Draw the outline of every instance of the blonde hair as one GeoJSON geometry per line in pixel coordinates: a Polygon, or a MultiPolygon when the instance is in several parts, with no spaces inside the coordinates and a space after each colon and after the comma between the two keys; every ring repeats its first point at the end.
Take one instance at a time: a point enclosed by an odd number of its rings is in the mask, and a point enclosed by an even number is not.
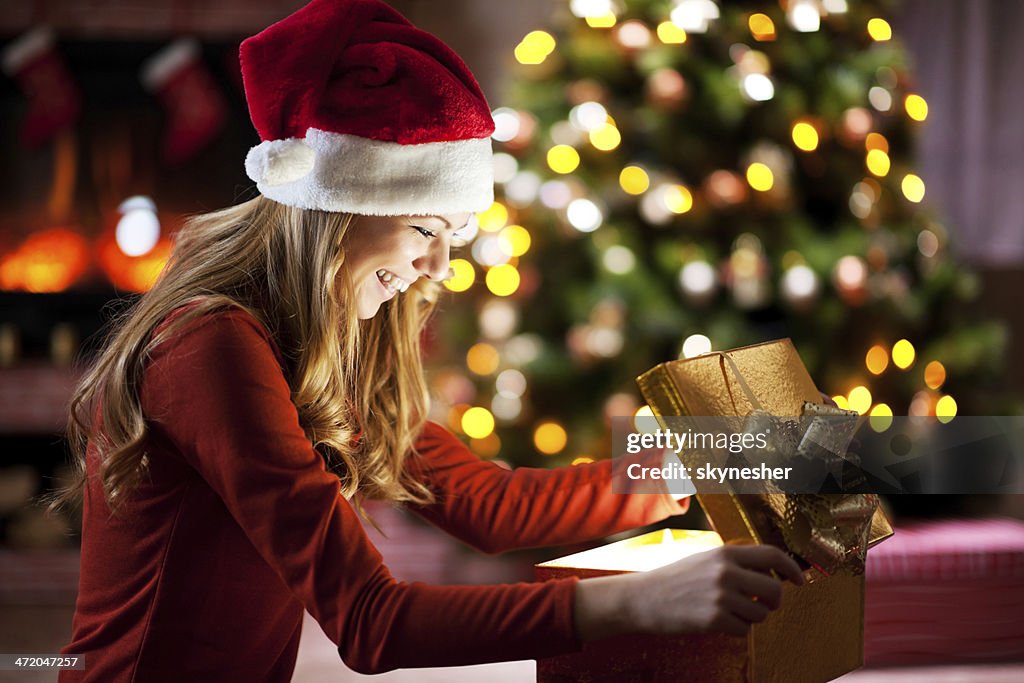
{"type": "Polygon", "coordinates": [[[86,479],[85,460],[90,440],[100,455],[99,475],[108,505],[114,511],[145,473],[148,455],[142,450],[148,431],[137,390],[150,352],[191,320],[215,310],[236,306],[250,313],[267,328],[286,358],[285,374],[306,435],[341,481],[342,495],[426,503],[433,499],[427,486],[405,475],[404,461],[425,421],[428,399],[420,353],[421,330],[436,305],[438,284],[423,280],[387,303],[371,320],[358,320],[355,313],[354,286],[343,267],[345,238],[353,222],[353,215],[293,208],[259,197],[239,205],[192,218],[178,234],[169,262],[154,286],[124,313],[115,318],[104,349],[76,387],[70,406],[68,436],[78,474],[71,485],[54,497],[54,506],[80,500],[86,479]],[[154,330],[172,310],[190,303],[197,304],[152,338],[154,330]]]}

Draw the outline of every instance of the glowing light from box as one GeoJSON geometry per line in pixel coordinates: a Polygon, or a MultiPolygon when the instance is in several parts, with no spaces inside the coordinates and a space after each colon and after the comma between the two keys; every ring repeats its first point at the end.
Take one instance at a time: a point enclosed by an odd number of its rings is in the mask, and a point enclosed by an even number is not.
{"type": "Polygon", "coordinates": [[[766,14],[760,13],[755,13],[750,16],[748,20],[748,26],[753,37],[758,41],[772,41],[776,39],[776,32],[774,22],[766,14]]]}
{"type": "Polygon", "coordinates": [[[493,432],[495,425],[493,416],[486,408],[480,407],[472,407],[465,411],[461,417],[461,423],[462,431],[468,436],[472,438],[480,439],[484,438],[493,432]]]}
{"type": "Polygon", "coordinates": [[[791,133],[792,139],[797,148],[806,152],[814,151],[819,146],[819,136],[816,128],[810,123],[803,121],[798,121],[793,125],[791,133]]]}
{"type": "Polygon", "coordinates": [[[904,103],[905,109],[909,117],[916,121],[925,121],[928,114],[928,105],[926,100],[921,96],[917,94],[908,94],[905,99],[904,103]]]}
{"type": "Polygon", "coordinates": [[[618,147],[621,141],[621,134],[615,125],[611,123],[606,124],[589,132],[589,139],[592,145],[597,149],[603,151],[610,151],[618,147]]]}
{"type": "Polygon", "coordinates": [[[495,140],[501,142],[508,142],[515,138],[520,132],[521,120],[517,111],[511,108],[506,107],[502,107],[492,111],[492,118],[494,122],[495,129],[491,136],[495,140]]]}
{"type": "Polygon", "coordinates": [[[951,395],[945,395],[938,399],[935,405],[935,414],[938,420],[943,423],[948,423],[957,415],[957,404],[951,395]]]}
{"type": "Polygon", "coordinates": [[[641,166],[631,165],[623,168],[619,176],[619,182],[622,189],[627,193],[631,195],[639,195],[646,191],[650,185],[650,180],[648,174],[641,166]]]}
{"type": "Polygon", "coordinates": [[[532,242],[530,234],[528,230],[522,226],[518,225],[509,225],[501,230],[498,237],[500,246],[512,257],[519,257],[526,253],[529,249],[532,242]]]}
{"type": "Polygon", "coordinates": [[[564,428],[556,422],[551,421],[544,422],[537,426],[534,432],[533,437],[534,444],[538,451],[546,455],[553,455],[562,451],[565,447],[567,443],[567,434],[564,428]]]}
{"type": "Polygon", "coordinates": [[[498,368],[500,361],[500,356],[496,348],[490,344],[483,342],[474,345],[467,351],[466,363],[469,370],[475,374],[485,376],[493,374],[498,368]]]}
{"type": "Polygon", "coordinates": [[[880,149],[872,149],[867,152],[866,159],[866,165],[869,171],[874,175],[880,177],[886,176],[889,172],[891,166],[891,162],[888,154],[884,151],[880,149]]]}
{"type": "Polygon", "coordinates": [[[879,42],[887,41],[892,38],[892,30],[890,24],[882,18],[871,18],[867,24],[867,31],[872,39],[879,42]]]}
{"type": "Polygon", "coordinates": [[[760,162],[756,162],[749,165],[746,171],[746,176],[748,183],[753,189],[761,192],[765,192],[771,189],[774,183],[774,176],[770,168],[766,165],[760,162]]]}
{"type": "Polygon", "coordinates": [[[686,42],[687,38],[686,31],[670,21],[663,21],[657,25],[656,33],[660,41],[665,44],[682,44],[686,42]]]}
{"type": "Polygon", "coordinates": [[[605,107],[598,102],[588,101],[580,104],[572,108],[569,115],[569,121],[571,125],[582,132],[590,132],[606,124],[608,116],[605,107]]]}
{"type": "Polygon", "coordinates": [[[518,270],[513,266],[509,264],[501,264],[493,267],[488,270],[485,279],[487,288],[496,296],[508,296],[514,293],[518,290],[521,279],[518,270]]]}
{"type": "Polygon", "coordinates": [[[570,202],[566,210],[569,223],[576,229],[582,232],[592,232],[598,228],[603,221],[603,216],[601,211],[596,204],[588,199],[580,198],[570,202]]]}
{"type": "Polygon", "coordinates": [[[914,362],[916,353],[913,344],[906,339],[902,339],[894,344],[892,351],[892,359],[894,364],[899,368],[905,370],[912,366],[914,362]]]}
{"type": "Polygon", "coordinates": [[[871,406],[872,402],[872,397],[870,392],[866,386],[855,386],[849,393],[847,399],[850,410],[854,410],[863,415],[867,413],[871,406]]]}
{"type": "Polygon", "coordinates": [[[547,151],[547,162],[549,167],[555,172],[561,174],[567,174],[572,172],[579,166],[580,160],[579,153],[572,147],[568,145],[556,145],[547,151]]]}
{"type": "Polygon", "coordinates": [[[915,203],[921,202],[924,198],[926,189],[923,180],[918,176],[912,173],[904,176],[901,183],[901,190],[908,201],[915,203]]]}
{"type": "Polygon", "coordinates": [[[943,364],[939,361],[935,360],[928,363],[925,368],[924,375],[925,384],[931,389],[939,389],[945,381],[946,377],[946,370],[943,364]]]}
{"type": "Polygon", "coordinates": [[[877,344],[869,349],[866,355],[865,363],[868,370],[875,375],[880,375],[888,367],[889,359],[888,352],[884,346],[877,344]]]}
{"type": "Polygon", "coordinates": [[[527,34],[514,49],[514,54],[517,61],[525,65],[534,65],[542,63],[554,50],[556,46],[555,39],[548,32],[536,30],[527,34]]]}
{"type": "Polygon", "coordinates": [[[539,565],[543,567],[564,567],[612,571],[643,572],[654,570],[698,553],[714,549],[723,545],[721,537],[716,532],[694,530],[664,529],[553,560],[539,565]]]}
{"type": "Polygon", "coordinates": [[[871,408],[869,419],[869,424],[874,431],[880,433],[885,431],[893,424],[893,411],[886,403],[880,403],[871,408]]]}
{"type": "Polygon", "coordinates": [[[682,347],[682,354],[684,358],[693,358],[711,352],[712,348],[712,342],[706,335],[700,334],[695,334],[687,337],[684,341],[682,347]]]}

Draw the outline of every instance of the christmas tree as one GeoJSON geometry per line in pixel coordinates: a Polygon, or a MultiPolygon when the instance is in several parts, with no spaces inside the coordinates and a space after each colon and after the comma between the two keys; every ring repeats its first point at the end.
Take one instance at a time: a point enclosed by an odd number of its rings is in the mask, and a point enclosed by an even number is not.
{"type": "Polygon", "coordinates": [[[927,203],[925,185],[912,164],[913,136],[927,120],[927,102],[916,91],[904,56],[885,17],[891,3],[837,0],[740,1],[717,4],[711,0],[575,0],[559,8],[551,29],[528,33],[516,47],[517,80],[506,105],[494,111],[497,202],[479,217],[479,233],[453,261],[455,300],[438,319],[434,368],[435,416],[469,439],[477,452],[523,465],[564,464],[609,456],[607,418],[645,410],[633,378],[663,361],[790,336],[820,388],[861,414],[953,416],[995,409],[978,401],[997,373],[1004,343],[1002,326],[971,321],[965,312],[978,290],[975,278],[956,263],[950,252],[950,233],[927,203]]]}

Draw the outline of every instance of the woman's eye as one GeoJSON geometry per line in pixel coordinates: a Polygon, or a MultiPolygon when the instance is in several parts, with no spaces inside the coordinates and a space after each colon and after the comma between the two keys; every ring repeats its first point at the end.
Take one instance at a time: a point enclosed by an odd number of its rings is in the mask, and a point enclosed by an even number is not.
{"type": "Polygon", "coordinates": [[[419,226],[411,226],[423,236],[428,239],[436,237],[436,233],[426,229],[419,226]]]}

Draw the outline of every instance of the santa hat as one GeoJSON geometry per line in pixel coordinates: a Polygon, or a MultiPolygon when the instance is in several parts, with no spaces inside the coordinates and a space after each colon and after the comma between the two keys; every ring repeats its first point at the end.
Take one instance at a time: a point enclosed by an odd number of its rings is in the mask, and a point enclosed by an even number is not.
{"type": "Polygon", "coordinates": [[[483,210],[493,202],[493,176],[490,138],[494,125],[487,102],[472,74],[458,56],[435,37],[413,26],[398,12],[378,0],[314,0],[300,10],[241,43],[240,60],[249,113],[262,141],[248,152],[245,170],[264,196],[289,206],[368,215],[426,215],[483,210]]]}

